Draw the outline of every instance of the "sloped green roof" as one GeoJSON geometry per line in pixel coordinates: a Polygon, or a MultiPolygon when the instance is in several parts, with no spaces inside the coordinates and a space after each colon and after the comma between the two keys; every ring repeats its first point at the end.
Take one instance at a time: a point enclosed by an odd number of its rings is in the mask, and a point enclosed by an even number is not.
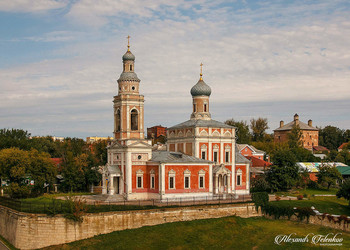
{"type": "Polygon", "coordinates": [[[350,166],[337,166],[338,171],[342,174],[340,175],[350,175],[350,166]]]}

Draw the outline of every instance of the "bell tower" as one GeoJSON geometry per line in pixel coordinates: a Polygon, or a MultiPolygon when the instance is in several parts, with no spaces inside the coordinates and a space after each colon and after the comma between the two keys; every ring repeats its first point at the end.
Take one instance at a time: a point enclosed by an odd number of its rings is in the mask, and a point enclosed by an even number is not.
{"type": "Polygon", "coordinates": [[[144,139],[144,96],[139,94],[139,87],[140,81],[135,72],[135,57],[130,50],[130,36],[128,36],[128,47],[127,52],[122,56],[123,66],[123,70],[118,80],[118,95],[114,97],[114,138],[119,140],[132,139],[144,139]]]}
{"type": "Polygon", "coordinates": [[[191,119],[196,119],[211,120],[211,116],[209,112],[209,98],[211,94],[211,88],[204,82],[203,77],[202,68],[203,64],[201,62],[200,67],[200,78],[198,82],[192,87],[190,92],[192,96],[193,100],[193,111],[191,115],[191,119]]]}

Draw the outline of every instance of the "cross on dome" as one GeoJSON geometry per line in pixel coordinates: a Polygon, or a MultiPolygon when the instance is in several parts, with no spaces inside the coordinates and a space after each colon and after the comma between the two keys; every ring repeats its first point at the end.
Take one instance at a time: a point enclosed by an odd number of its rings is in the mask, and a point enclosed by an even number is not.
{"type": "Polygon", "coordinates": [[[128,42],[128,51],[130,51],[130,35],[127,36],[128,42]]]}
{"type": "Polygon", "coordinates": [[[202,78],[203,74],[202,73],[202,69],[203,63],[201,63],[200,66],[200,80],[204,80],[202,78]]]}

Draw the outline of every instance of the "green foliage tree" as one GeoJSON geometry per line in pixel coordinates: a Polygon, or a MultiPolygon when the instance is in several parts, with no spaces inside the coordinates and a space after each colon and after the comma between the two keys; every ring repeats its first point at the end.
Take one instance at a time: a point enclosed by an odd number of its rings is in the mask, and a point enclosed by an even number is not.
{"type": "Polygon", "coordinates": [[[24,130],[20,129],[7,129],[3,128],[5,129],[0,129],[0,150],[6,148],[16,147],[20,149],[26,150],[30,149],[30,142],[29,144],[31,134],[24,130]]]}
{"type": "Polygon", "coordinates": [[[249,130],[249,126],[247,125],[246,121],[235,121],[234,119],[230,119],[225,121],[225,124],[230,125],[236,127],[236,129],[237,143],[242,144],[249,144],[251,141],[251,134],[249,130]]]}
{"type": "Polygon", "coordinates": [[[253,179],[251,184],[252,188],[251,187],[251,192],[265,192],[270,191],[271,188],[270,187],[268,182],[266,181],[265,176],[261,176],[263,177],[253,179]]]}
{"type": "Polygon", "coordinates": [[[349,201],[349,207],[350,205],[350,178],[346,179],[341,185],[340,188],[337,192],[337,194],[336,194],[338,198],[341,198],[342,197],[349,201]]]}
{"type": "Polygon", "coordinates": [[[45,184],[52,186],[56,173],[56,169],[48,154],[39,152],[36,150],[26,151],[16,148],[8,148],[0,150],[0,171],[1,177],[9,182],[9,194],[15,198],[23,198],[29,194],[36,195],[44,192],[45,184]],[[28,182],[25,180],[34,180],[34,186],[28,186],[28,182]]]}
{"type": "Polygon", "coordinates": [[[294,126],[288,135],[288,144],[290,148],[298,148],[302,146],[301,138],[302,134],[302,133],[300,129],[299,125],[295,125],[297,126],[294,126]]]}
{"type": "Polygon", "coordinates": [[[325,128],[321,128],[319,131],[319,144],[331,150],[336,150],[344,141],[344,134],[343,136],[344,131],[336,127],[332,126],[326,126],[325,128]]]}
{"type": "Polygon", "coordinates": [[[296,165],[296,159],[294,154],[289,150],[283,149],[279,149],[272,158],[274,165],[270,167],[266,174],[266,180],[269,184],[272,189],[276,191],[281,190],[286,190],[291,188],[296,185],[296,184],[300,178],[299,169],[296,165]]]}
{"type": "Polygon", "coordinates": [[[258,119],[251,119],[250,122],[251,122],[250,127],[252,131],[252,137],[253,141],[263,141],[267,129],[269,128],[267,118],[263,118],[259,117],[258,119]]]}
{"type": "Polygon", "coordinates": [[[328,190],[329,189],[331,185],[335,185],[338,180],[339,182],[342,178],[341,174],[340,173],[337,169],[336,167],[333,167],[326,165],[319,167],[319,172],[316,174],[318,183],[323,185],[327,185],[328,190]]]}

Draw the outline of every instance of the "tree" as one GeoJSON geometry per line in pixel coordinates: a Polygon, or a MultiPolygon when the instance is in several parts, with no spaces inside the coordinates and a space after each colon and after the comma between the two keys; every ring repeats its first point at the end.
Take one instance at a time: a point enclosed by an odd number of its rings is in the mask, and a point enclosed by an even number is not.
{"type": "Polygon", "coordinates": [[[230,125],[236,127],[236,131],[237,143],[242,144],[249,144],[251,141],[251,134],[249,130],[249,126],[247,125],[246,121],[235,121],[234,119],[230,119],[225,121],[225,124],[230,125]]]}
{"type": "Polygon", "coordinates": [[[286,149],[278,149],[272,159],[274,164],[274,165],[270,167],[266,174],[266,179],[272,189],[277,191],[280,190],[286,190],[292,188],[297,182],[300,178],[299,169],[296,165],[296,159],[294,155],[290,150],[286,149]]]}
{"type": "Polygon", "coordinates": [[[252,131],[252,135],[253,141],[261,141],[264,139],[264,135],[267,133],[265,131],[269,128],[267,118],[261,118],[259,117],[258,119],[254,119],[254,118],[250,120],[251,124],[250,127],[252,131]]]}
{"type": "Polygon", "coordinates": [[[319,167],[319,171],[316,175],[317,179],[317,182],[320,184],[327,185],[327,189],[329,189],[331,185],[335,185],[338,180],[339,182],[342,178],[341,174],[340,173],[336,167],[333,167],[326,165],[319,167]]]}
{"type": "Polygon", "coordinates": [[[297,126],[294,126],[288,135],[288,144],[290,148],[297,148],[301,147],[302,144],[301,139],[302,133],[300,129],[299,125],[295,125],[297,126]]]}
{"type": "Polygon", "coordinates": [[[342,144],[344,139],[343,135],[344,131],[336,127],[332,126],[327,126],[324,128],[319,130],[319,144],[331,150],[335,150],[342,144]]]}
{"type": "Polygon", "coordinates": [[[0,129],[0,150],[6,148],[16,147],[20,149],[26,150],[30,149],[30,143],[29,145],[30,136],[31,134],[24,130],[20,129],[0,129]]]}
{"type": "Polygon", "coordinates": [[[338,198],[341,198],[342,197],[349,201],[349,207],[350,205],[350,178],[347,179],[342,183],[340,188],[337,192],[336,194],[338,198]]]}
{"type": "Polygon", "coordinates": [[[36,195],[44,192],[45,184],[48,184],[51,188],[56,174],[56,169],[54,164],[47,153],[38,152],[37,150],[26,151],[16,148],[8,148],[0,151],[0,173],[2,178],[8,181],[9,185],[9,193],[12,198],[24,198],[30,195],[36,195]],[[34,185],[28,186],[30,180],[34,181],[34,185]]]}

